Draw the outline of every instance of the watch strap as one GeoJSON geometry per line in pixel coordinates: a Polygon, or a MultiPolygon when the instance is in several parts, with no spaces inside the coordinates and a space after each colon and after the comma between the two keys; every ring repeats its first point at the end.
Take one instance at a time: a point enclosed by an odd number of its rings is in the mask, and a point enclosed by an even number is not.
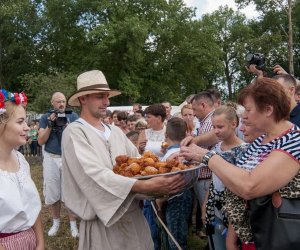
{"type": "Polygon", "coordinates": [[[208,166],[208,163],[212,156],[213,156],[217,154],[215,151],[211,150],[212,151],[209,151],[203,156],[202,163],[203,164],[207,166],[208,166]]]}

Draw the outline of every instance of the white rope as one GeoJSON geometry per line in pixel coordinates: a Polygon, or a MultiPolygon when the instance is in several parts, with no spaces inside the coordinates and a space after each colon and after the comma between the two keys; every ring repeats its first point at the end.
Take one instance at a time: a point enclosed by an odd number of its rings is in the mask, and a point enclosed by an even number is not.
{"type": "Polygon", "coordinates": [[[157,211],[153,203],[153,201],[151,201],[151,205],[154,211],[157,218],[165,230],[166,232],[177,247],[179,249],[177,250],[182,250],[182,249],[176,240],[168,229],[167,227],[162,220],[158,215],[157,211]]]}

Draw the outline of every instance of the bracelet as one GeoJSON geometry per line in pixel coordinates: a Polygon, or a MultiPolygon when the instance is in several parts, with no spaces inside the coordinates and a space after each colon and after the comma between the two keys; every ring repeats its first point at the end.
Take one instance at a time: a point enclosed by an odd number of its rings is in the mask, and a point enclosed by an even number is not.
{"type": "Polygon", "coordinates": [[[209,151],[203,156],[202,163],[203,164],[206,166],[208,166],[208,163],[212,156],[216,155],[217,153],[215,151],[211,150],[212,151],[209,151]]]}

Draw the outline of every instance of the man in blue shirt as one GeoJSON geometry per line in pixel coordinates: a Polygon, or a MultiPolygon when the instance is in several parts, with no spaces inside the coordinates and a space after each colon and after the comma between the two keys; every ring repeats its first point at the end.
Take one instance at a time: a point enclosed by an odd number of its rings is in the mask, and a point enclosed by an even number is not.
{"type": "MultiPolygon", "coordinates": [[[[63,131],[69,123],[75,121],[78,117],[77,113],[71,112],[65,113],[66,103],[66,99],[63,93],[59,92],[55,92],[52,96],[51,102],[53,110],[47,112],[40,118],[40,127],[38,137],[38,142],[40,145],[44,145],[43,156],[44,156],[43,163],[43,170],[44,188],[43,192],[45,197],[45,204],[49,205],[53,220],[53,224],[48,232],[48,236],[54,236],[57,234],[60,224],[61,190],[61,172],[62,168],[61,151],[61,140],[63,131]]],[[[72,237],[78,237],[78,232],[75,215],[69,212],[70,225],[72,237]]]]}
{"type": "Polygon", "coordinates": [[[277,80],[284,88],[286,92],[290,99],[290,103],[291,107],[290,112],[290,122],[294,123],[295,125],[300,126],[300,104],[297,104],[296,100],[295,99],[295,92],[297,83],[295,78],[292,76],[288,74],[278,74],[280,75],[275,75],[273,78],[277,80]]]}

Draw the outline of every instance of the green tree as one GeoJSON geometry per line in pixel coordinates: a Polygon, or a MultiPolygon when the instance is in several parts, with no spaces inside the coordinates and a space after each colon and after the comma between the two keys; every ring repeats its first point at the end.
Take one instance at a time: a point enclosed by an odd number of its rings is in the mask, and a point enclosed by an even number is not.
{"type": "Polygon", "coordinates": [[[244,15],[236,12],[226,6],[227,7],[221,7],[216,11],[211,14],[204,15],[202,20],[205,31],[213,37],[220,51],[220,56],[216,60],[222,64],[222,70],[215,82],[221,88],[226,88],[226,91],[230,100],[234,99],[236,93],[243,81],[241,74],[243,72],[245,63],[244,59],[247,52],[247,44],[253,37],[253,31],[248,24],[244,15]]]}
{"type": "Polygon", "coordinates": [[[88,58],[88,64],[102,69],[113,87],[121,89],[124,95],[114,99],[121,103],[126,103],[133,101],[148,103],[160,102],[167,99],[174,103],[179,103],[188,94],[205,87],[208,83],[208,79],[213,78],[216,70],[213,65],[213,60],[215,53],[215,44],[208,46],[212,40],[208,35],[200,36],[201,24],[193,19],[195,13],[190,9],[185,7],[182,1],[152,1],[148,0],[140,1],[129,1],[120,0],[107,3],[106,15],[99,14],[98,25],[87,34],[94,45],[95,53],[88,58]]]}
{"type": "Polygon", "coordinates": [[[21,81],[25,83],[24,85],[24,89],[26,93],[28,98],[28,102],[27,109],[31,111],[34,111],[38,113],[43,113],[51,108],[50,101],[53,93],[58,91],[64,93],[67,98],[69,96],[76,91],[76,75],[73,73],[66,73],[48,74],[40,73],[38,74],[26,74],[22,76],[21,81]]]}
{"type": "Polygon", "coordinates": [[[0,86],[16,91],[22,89],[17,77],[25,73],[35,72],[37,64],[37,41],[36,41],[39,32],[40,24],[37,11],[38,1],[20,0],[16,1],[8,0],[4,0],[0,2],[0,86]]]}
{"type": "Polygon", "coordinates": [[[294,74],[294,53],[293,30],[295,26],[292,22],[293,16],[292,11],[296,4],[300,5],[298,0],[287,0],[283,1],[277,0],[235,0],[236,4],[237,2],[241,9],[251,3],[255,4],[257,10],[261,12],[262,22],[270,26],[268,27],[272,27],[273,34],[280,34],[286,38],[283,41],[283,45],[287,44],[287,49],[285,53],[288,58],[288,67],[291,74],[294,74]]]}

